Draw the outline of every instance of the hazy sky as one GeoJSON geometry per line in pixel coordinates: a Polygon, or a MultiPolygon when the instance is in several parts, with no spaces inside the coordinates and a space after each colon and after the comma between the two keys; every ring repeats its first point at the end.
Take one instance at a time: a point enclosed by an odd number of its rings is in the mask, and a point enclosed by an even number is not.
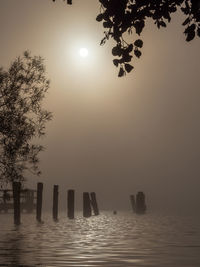
{"type": "Polygon", "coordinates": [[[53,183],[61,186],[60,192],[62,201],[66,200],[66,189],[73,188],[77,191],[79,207],[83,191],[96,191],[99,202],[101,208],[130,208],[129,194],[142,190],[147,194],[147,205],[154,209],[159,207],[164,209],[175,207],[180,210],[198,207],[200,200],[199,190],[200,186],[200,128],[199,121],[200,107],[199,103],[200,97],[199,77],[200,73],[200,38],[186,44],[184,33],[184,28],[180,25],[183,20],[180,14],[174,14],[172,21],[166,29],[159,30],[150,22],[142,35],[144,42],[143,54],[140,60],[133,59],[135,70],[124,78],[117,78],[117,70],[112,63],[112,57],[111,53],[112,41],[102,47],[98,46],[103,35],[103,29],[101,24],[96,22],[95,18],[99,11],[99,4],[97,0],[74,0],[74,4],[70,7],[60,0],[54,3],[50,0],[0,0],[0,23],[1,27],[0,42],[0,64],[6,69],[13,59],[27,49],[31,51],[33,55],[41,55],[45,60],[47,74],[51,81],[51,86],[46,101],[46,107],[55,114],[53,121],[48,124],[46,138],[41,141],[46,147],[46,151],[41,154],[41,169],[43,174],[40,178],[28,177],[28,184],[35,188],[37,181],[43,181],[45,185],[45,196],[49,197],[53,183]],[[90,55],[84,59],[80,58],[78,52],[80,47],[87,47],[90,55]]]}

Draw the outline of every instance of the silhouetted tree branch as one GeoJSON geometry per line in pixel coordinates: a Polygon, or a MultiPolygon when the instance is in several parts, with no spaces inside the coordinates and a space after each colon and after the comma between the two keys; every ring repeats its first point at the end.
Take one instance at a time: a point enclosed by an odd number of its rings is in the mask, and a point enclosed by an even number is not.
{"type": "Polygon", "coordinates": [[[33,138],[39,138],[45,134],[45,125],[47,121],[51,120],[53,114],[42,108],[42,102],[49,88],[49,81],[46,77],[42,58],[36,56],[32,57],[29,52],[25,51],[23,56],[15,59],[7,71],[0,69],[0,182],[5,181],[25,181],[24,172],[28,170],[35,174],[39,175],[40,173],[38,165],[39,161],[38,156],[39,152],[44,148],[40,145],[34,144],[33,138]]]}
{"type": "MultiPolygon", "coordinates": [[[[105,29],[104,33],[104,37],[99,44],[103,45],[111,37],[116,43],[112,50],[112,54],[116,57],[113,61],[114,66],[119,67],[118,77],[120,77],[132,71],[133,67],[130,63],[133,59],[134,56],[139,59],[142,54],[141,49],[143,46],[143,41],[136,36],[140,36],[145,26],[148,19],[152,19],[158,28],[166,27],[171,20],[171,15],[180,9],[186,17],[182,24],[185,28],[184,33],[188,42],[194,39],[196,35],[200,37],[200,0],[98,0],[100,4],[100,13],[96,19],[98,22],[102,22],[105,29]],[[126,33],[135,35],[135,40],[131,43],[127,43],[123,37],[126,33]]],[[[72,4],[71,0],[65,0],[68,4],[72,4]]]]}

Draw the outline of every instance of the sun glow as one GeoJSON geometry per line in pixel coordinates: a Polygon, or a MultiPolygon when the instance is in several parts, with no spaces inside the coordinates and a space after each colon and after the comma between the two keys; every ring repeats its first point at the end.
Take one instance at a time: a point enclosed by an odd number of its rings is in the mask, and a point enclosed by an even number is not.
{"type": "Polygon", "coordinates": [[[89,52],[87,48],[81,48],[79,51],[80,56],[83,58],[87,57],[89,52]]]}

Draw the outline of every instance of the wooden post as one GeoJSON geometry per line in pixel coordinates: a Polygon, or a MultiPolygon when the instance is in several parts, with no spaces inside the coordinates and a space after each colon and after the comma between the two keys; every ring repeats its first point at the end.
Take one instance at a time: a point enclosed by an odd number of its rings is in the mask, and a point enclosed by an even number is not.
{"type": "Polygon", "coordinates": [[[95,216],[99,215],[99,211],[97,203],[96,196],[95,192],[91,192],[93,193],[90,193],[91,199],[91,205],[93,209],[94,213],[95,216]]]}
{"type": "Polygon", "coordinates": [[[13,182],[13,200],[14,216],[14,224],[19,225],[20,223],[20,197],[21,183],[19,182],[13,182]]]}
{"type": "Polygon", "coordinates": [[[130,195],[131,204],[133,212],[137,211],[136,210],[135,197],[134,195],[130,195]]]}
{"type": "Polygon", "coordinates": [[[68,209],[67,211],[69,220],[70,219],[74,219],[74,205],[75,199],[74,201],[75,197],[75,193],[74,190],[68,190],[68,200],[67,205],[68,209]]]}
{"type": "Polygon", "coordinates": [[[136,196],[136,213],[141,214],[145,213],[146,209],[145,198],[145,194],[142,192],[138,192],[136,196]]]}
{"type": "Polygon", "coordinates": [[[43,183],[38,183],[37,186],[37,199],[36,214],[36,218],[38,222],[41,222],[42,206],[42,202],[43,188],[43,183]]]}
{"type": "Polygon", "coordinates": [[[89,194],[88,192],[84,192],[83,195],[83,216],[86,217],[90,217],[91,215],[91,210],[90,199],[89,194]]]}
{"type": "Polygon", "coordinates": [[[53,218],[56,222],[58,219],[58,185],[54,185],[53,194],[53,218]]]}

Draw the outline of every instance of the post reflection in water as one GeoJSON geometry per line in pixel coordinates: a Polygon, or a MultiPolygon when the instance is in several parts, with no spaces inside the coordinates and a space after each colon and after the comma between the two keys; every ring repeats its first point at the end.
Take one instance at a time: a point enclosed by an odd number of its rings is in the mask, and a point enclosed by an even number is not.
{"type": "Polygon", "coordinates": [[[93,216],[89,218],[83,218],[81,212],[76,215],[74,220],[67,219],[65,213],[61,214],[60,218],[58,222],[53,221],[49,213],[44,214],[44,223],[42,224],[35,222],[33,214],[23,215],[21,226],[16,227],[12,224],[12,215],[0,215],[0,224],[1,228],[0,237],[0,256],[1,264],[8,266],[56,266],[60,267],[65,266],[135,266],[181,266],[200,266],[199,251],[200,253],[200,227],[197,221],[189,217],[160,216],[147,214],[142,216],[133,214],[129,212],[119,212],[116,216],[109,212],[104,212],[99,216],[93,216]]]}
{"type": "Polygon", "coordinates": [[[6,237],[7,253],[4,254],[10,258],[10,263],[14,265],[19,266],[21,261],[22,249],[21,247],[24,240],[23,241],[23,236],[20,232],[20,227],[16,226],[11,233],[7,234],[6,237]]]}

